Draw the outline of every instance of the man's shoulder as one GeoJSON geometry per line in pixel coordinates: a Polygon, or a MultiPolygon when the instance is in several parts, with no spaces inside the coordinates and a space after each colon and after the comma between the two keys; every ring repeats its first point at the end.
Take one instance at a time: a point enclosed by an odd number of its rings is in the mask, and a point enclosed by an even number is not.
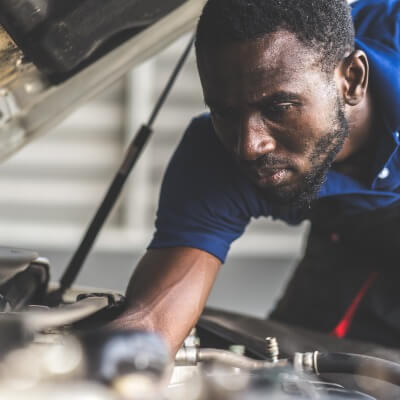
{"type": "Polygon", "coordinates": [[[370,66],[370,85],[376,104],[381,104],[380,111],[382,114],[382,118],[387,128],[392,134],[400,129],[400,115],[398,112],[400,105],[400,77],[399,73],[400,63],[400,0],[358,0],[352,4],[353,9],[352,13],[356,32],[356,46],[367,54],[370,66]]]}
{"type": "Polygon", "coordinates": [[[212,124],[211,115],[208,111],[204,113],[200,114],[192,118],[189,128],[191,127],[194,128],[202,128],[212,130],[212,124]]]}
{"type": "Polygon", "coordinates": [[[399,8],[400,0],[356,0],[351,3],[351,7],[355,13],[362,11],[367,12],[367,11],[374,12],[380,12],[384,10],[387,16],[394,15],[399,11],[398,6],[399,8]]]}
{"type": "Polygon", "coordinates": [[[225,171],[225,174],[234,175],[236,171],[234,160],[224,147],[215,133],[212,122],[211,117],[209,113],[204,113],[193,118],[189,124],[175,153],[174,158],[184,160],[192,165],[203,166],[199,171],[207,174],[211,170],[216,169],[225,171]]]}
{"type": "Polygon", "coordinates": [[[201,114],[193,117],[190,122],[186,130],[186,134],[198,134],[201,132],[213,132],[213,127],[210,113],[203,113],[201,114]]]}
{"type": "Polygon", "coordinates": [[[197,144],[211,144],[214,146],[218,146],[219,142],[215,134],[210,114],[208,113],[204,113],[192,118],[192,119],[187,128],[183,138],[185,142],[186,141],[194,142],[197,144]]]}
{"type": "Polygon", "coordinates": [[[400,0],[358,0],[352,4],[352,14],[356,30],[356,35],[381,41],[386,45],[398,49],[399,36],[396,29],[393,29],[394,25],[398,25],[400,18],[400,0]]]}

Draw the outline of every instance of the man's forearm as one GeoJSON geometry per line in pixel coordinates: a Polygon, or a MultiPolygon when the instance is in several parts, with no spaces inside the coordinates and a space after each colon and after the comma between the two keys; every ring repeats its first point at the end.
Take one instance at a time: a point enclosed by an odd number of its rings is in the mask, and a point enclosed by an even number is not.
{"type": "Polygon", "coordinates": [[[172,352],[176,352],[186,336],[197,321],[203,309],[220,266],[220,261],[211,255],[200,250],[188,248],[150,250],[140,262],[129,284],[126,295],[127,299],[127,308],[123,315],[113,325],[117,327],[142,329],[160,333],[166,340],[172,352]]]}

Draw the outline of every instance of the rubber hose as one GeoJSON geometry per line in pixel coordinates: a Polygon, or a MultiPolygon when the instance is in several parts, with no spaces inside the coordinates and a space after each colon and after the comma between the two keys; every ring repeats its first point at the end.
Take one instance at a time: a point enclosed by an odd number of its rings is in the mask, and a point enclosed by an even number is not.
{"type": "Polygon", "coordinates": [[[374,357],[348,353],[318,353],[316,366],[319,373],[344,373],[353,374],[370,377],[391,383],[400,386],[400,364],[374,357]]]}

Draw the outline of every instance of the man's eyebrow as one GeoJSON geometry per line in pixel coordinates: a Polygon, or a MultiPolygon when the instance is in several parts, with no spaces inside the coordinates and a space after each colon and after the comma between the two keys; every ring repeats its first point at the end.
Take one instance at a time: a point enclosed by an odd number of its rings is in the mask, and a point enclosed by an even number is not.
{"type": "Polygon", "coordinates": [[[298,94],[293,92],[280,91],[267,95],[265,95],[258,100],[255,101],[249,104],[265,104],[278,103],[299,101],[303,98],[298,94]]]}

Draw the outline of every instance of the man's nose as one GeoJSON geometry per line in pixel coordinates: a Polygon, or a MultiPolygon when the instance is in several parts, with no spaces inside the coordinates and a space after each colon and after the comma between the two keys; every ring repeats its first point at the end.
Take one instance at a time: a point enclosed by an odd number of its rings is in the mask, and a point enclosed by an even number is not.
{"type": "Polygon", "coordinates": [[[240,129],[237,146],[237,153],[240,159],[246,161],[254,161],[266,154],[272,152],[276,149],[276,142],[270,132],[267,128],[262,118],[256,114],[252,114],[241,118],[240,129]]]}

